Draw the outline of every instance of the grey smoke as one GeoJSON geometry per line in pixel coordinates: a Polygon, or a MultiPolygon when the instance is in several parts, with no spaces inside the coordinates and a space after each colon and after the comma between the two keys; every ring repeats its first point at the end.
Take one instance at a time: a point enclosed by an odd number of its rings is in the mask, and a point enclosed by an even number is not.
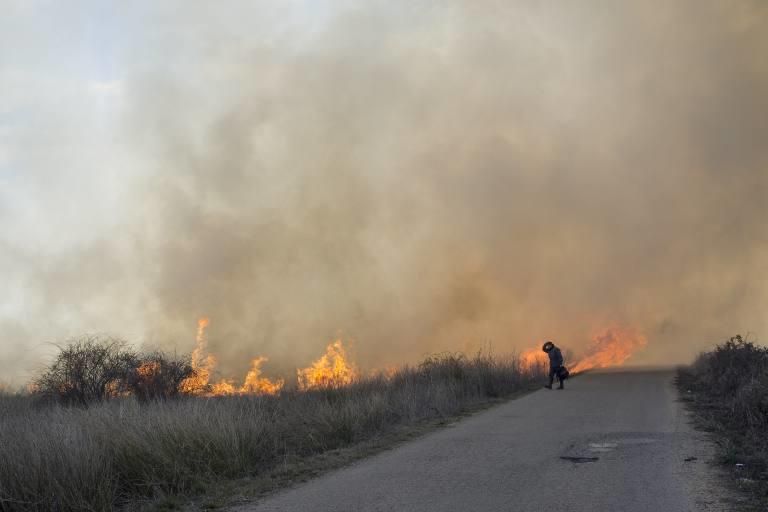
{"type": "MultiPolygon", "coordinates": [[[[266,372],[285,373],[314,359],[337,333],[354,340],[353,351],[364,368],[409,362],[432,350],[474,350],[489,343],[498,352],[531,347],[548,337],[577,352],[587,344],[592,330],[611,325],[629,325],[646,334],[650,344],[636,362],[682,362],[712,343],[741,330],[767,335],[768,219],[768,9],[761,1],[625,3],[587,2],[402,2],[330,3],[302,16],[323,21],[267,28],[255,10],[210,11],[185,5],[166,17],[147,6],[147,25],[123,55],[122,106],[115,130],[134,171],[118,177],[120,220],[115,227],[67,250],[14,263],[17,272],[27,274],[38,305],[29,310],[61,316],[44,333],[126,327],[132,339],[183,351],[191,350],[198,316],[210,316],[209,341],[225,375],[241,376],[252,356],[267,355],[266,372]]],[[[294,15],[272,6],[263,9],[271,23],[294,15]]],[[[35,337],[16,334],[23,343],[37,343],[35,337]]]]}

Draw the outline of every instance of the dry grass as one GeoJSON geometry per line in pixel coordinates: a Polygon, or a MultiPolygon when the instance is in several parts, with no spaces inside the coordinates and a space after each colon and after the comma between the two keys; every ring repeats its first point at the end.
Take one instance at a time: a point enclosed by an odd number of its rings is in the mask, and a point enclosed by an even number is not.
{"type": "Polygon", "coordinates": [[[365,442],[399,428],[454,416],[497,397],[509,396],[542,377],[537,370],[522,369],[515,359],[480,355],[470,358],[454,355],[432,356],[416,368],[405,368],[390,377],[367,377],[348,387],[307,392],[287,391],[278,396],[187,398],[142,403],[130,398],[103,402],[87,408],[35,403],[31,398],[7,396],[0,400],[0,510],[108,510],[168,495],[196,495],[213,483],[266,474],[289,461],[295,461],[365,442]]]}
{"type": "Polygon", "coordinates": [[[745,340],[740,336],[735,336],[710,352],[700,355],[692,366],[679,371],[678,384],[683,395],[690,404],[701,426],[716,434],[720,450],[720,461],[730,467],[740,486],[751,490],[763,507],[768,503],[768,349],[745,340]]]}

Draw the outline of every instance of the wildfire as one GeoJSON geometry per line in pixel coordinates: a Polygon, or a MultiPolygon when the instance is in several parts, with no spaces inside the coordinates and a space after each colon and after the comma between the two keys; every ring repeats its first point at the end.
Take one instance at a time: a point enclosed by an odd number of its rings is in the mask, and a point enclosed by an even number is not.
{"type": "Polygon", "coordinates": [[[194,376],[187,379],[180,385],[183,393],[207,396],[217,396],[255,394],[277,394],[283,387],[284,383],[282,379],[274,381],[261,376],[261,364],[268,359],[264,357],[258,357],[252,360],[252,367],[246,375],[242,387],[237,387],[232,380],[223,379],[214,383],[209,383],[212,372],[216,365],[216,360],[214,356],[207,353],[207,339],[205,330],[211,322],[208,318],[204,317],[198,320],[198,327],[196,339],[196,347],[192,353],[191,366],[195,372],[194,376]]]}
{"type": "Polygon", "coordinates": [[[205,330],[211,322],[207,317],[203,317],[198,320],[198,325],[196,339],[196,345],[191,357],[191,365],[196,375],[185,379],[181,386],[182,392],[193,394],[202,394],[208,391],[208,384],[212,370],[215,366],[216,362],[215,358],[211,355],[207,354],[207,338],[205,334],[205,330]]]}
{"type": "Polygon", "coordinates": [[[207,396],[222,396],[233,395],[238,394],[238,389],[234,386],[234,381],[222,379],[218,382],[214,383],[209,386],[210,390],[204,394],[207,396]]]}
{"type": "MultiPolygon", "coordinates": [[[[276,394],[282,390],[285,383],[283,379],[272,380],[262,376],[262,364],[269,360],[265,357],[256,357],[251,362],[251,367],[244,378],[242,386],[237,386],[232,379],[224,379],[211,384],[210,379],[216,364],[215,357],[207,353],[207,344],[206,329],[211,321],[205,317],[198,320],[198,326],[195,349],[192,354],[191,365],[195,372],[194,376],[187,379],[182,383],[181,390],[185,393],[204,396],[215,396],[261,394],[276,394]]],[[[355,365],[350,362],[341,340],[337,340],[328,345],[324,354],[308,368],[297,370],[298,386],[300,390],[305,390],[329,387],[337,387],[351,384],[358,376],[358,371],[355,365]]],[[[148,373],[153,369],[146,368],[148,373]]]]}
{"type": "Polygon", "coordinates": [[[623,365],[635,352],[647,345],[647,338],[633,329],[613,327],[593,336],[591,345],[586,356],[582,357],[571,369],[572,372],[578,372],[596,368],[603,368],[623,365]]]}
{"type": "Polygon", "coordinates": [[[548,365],[548,356],[539,347],[525,350],[519,355],[519,359],[522,366],[526,368],[534,368],[548,365]]]}
{"type": "MultiPolygon", "coordinates": [[[[250,368],[239,387],[233,379],[222,379],[217,382],[209,382],[216,364],[216,358],[208,353],[206,330],[210,323],[208,318],[199,318],[195,348],[192,353],[191,365],[195,372],[194,376],[187,379],[181,385],[181,392],[201,396],[219,396],[277,394],[284,388],[285,382],[282,378],[274,380],[262,376],[262,365],[269,360],[262,356],[252,359],[250,368]]],[[[602,332],[595,334],[589,347],[581,358],[576,358],[575,363],[565,361],[571,372],[580,372],[591,369],[621,366],[637,351],[647,345],[647,339],[634,329],[611,327],[602,332]]],[[[341,339],[337,339],[327,346],[324,354],[307,368],[297,369],[298,390],[302,391],[347,386],[356,381],[360,375],[358,368],[349,358],[341,339]]],[[[523,368],[547,368],[548,356],[538,346],[524,351],[518,357],[523,368]]],[[[139,375],[150,378],[159,370],[157,362],[146,363],[137,369],[139,375]]],[[[397,371],[394,367],[372,372],[385,378],[391,378],[397,371]]]]}
{"type": "MultiPolygon", "coordinates": [[[[592,369],[614,367],[623,365],[633,354],[644,347],[647,343],[647,339],[635,329],[612,327],[594,335],[585,355],[578,359],[571,365],[567,359],[565,363],[571,372],[580,372],[592,369]]],[[[537,366],[548,366],[548,355],[539,347],[528,349],[522,352],[519,357],[522,367],[533,368],[537,366]]]]}
{"type": "Polygon", "coordinates": [[[160,363],[155,361],[151,361],[141,364],[136,370],[137,374],[144,379],[148,379],[153,377],[160,372],[160,363]]]}
{"type": "Polygon", "coordinates": [[[260,394],[274,394],[280,391],[284,385],[284,381],[280,379],[273,381],[267,378],[261,377],[261,365],[268,360],[266,357],[258,357],[252,360],[251,369],[247,374],[240,390],[241,393],[260,394]]]}
{"type": "Polygon", "coordinates": [[[299,390],[305,390],[350,385],[358,376],[358,370],[349,360],[341,340],[336,340],[327,346],[325,354],[307,368],[297,370],[299,390]]]}

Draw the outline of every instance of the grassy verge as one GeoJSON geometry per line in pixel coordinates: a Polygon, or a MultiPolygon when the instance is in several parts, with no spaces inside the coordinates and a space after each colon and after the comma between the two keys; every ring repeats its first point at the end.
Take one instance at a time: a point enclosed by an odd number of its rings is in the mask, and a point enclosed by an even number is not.
{"type": "Polygon", "coordinates": [[[768,505],[768,349],[744,340],[741,336],[736,336],[707,353],[701,354],[691,367],[679,369],[678,384],[683,399],[688,402],[695,415],[699,427],[714,434],[719,450],[719,461],[731,470],[738,486],[748,492],[761,507],[768,505]]]}
{"type": "Polygon", "coordinates": [[[252,503],[257,499],[278,490],[308,481],[332,470],[346,466],[354,462],[377,454],[441,428],[447,427],[464,418],[533,391],[541,389],[541,381],[536,381],[514,393],[500,398],[491,398],[468,407],[453,415],[426,419],[413,423],[398,425],[363,441],[308,457],[292,457],[272,470],[253,477],[242,479],[215,482],[208,486],[204,495],[191,497],[181,496],[170,496],[148,503],[142,508],[146,511],[161,512],[172,510],[182,510],[198,511],[216,509],[222,507],[252,503]]]}
{"type": "Polygon", "coordinates": [[[109,510],[121,507],[134,508],[152,503],[172,508],[190,498],[229,486],[249,490],[243,494],[258,493],[311,475],[323,468],[341,464],[418,430],[529,388],[540,376],[537,372],[522,368],[514,358],[444,356],[430,358],[415,368],[405,368],[388,377],[378,376],[361,379],[350,386],[305,392],[286,391],[277,396],[252,396],[205,398],[185,397],[141,403],[131,398],[109,401],[86,408],[36,403],[27,398],[7,397],[0,401],[0,510],[109,510]],[[243,488],[242,481],[253,482],[243,488]]]}

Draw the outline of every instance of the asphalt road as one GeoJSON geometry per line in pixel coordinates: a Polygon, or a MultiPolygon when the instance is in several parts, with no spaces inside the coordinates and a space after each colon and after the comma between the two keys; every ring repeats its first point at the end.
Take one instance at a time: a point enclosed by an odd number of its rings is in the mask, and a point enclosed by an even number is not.
{"type": "Polygon", "coordinates": [[[396,448],[267,498],[242,510],[335,512],[396,511],[472,512],[477,511],[587,511],[640,512],[731,511],[730,499],[714,466],[707,462],[712,459],[712,447],[704,435],[691,429],[672,382],[673,372],[649,372],[593,373],[570,380],[565,391],[544,389],[493,408],[396,448]]]}

